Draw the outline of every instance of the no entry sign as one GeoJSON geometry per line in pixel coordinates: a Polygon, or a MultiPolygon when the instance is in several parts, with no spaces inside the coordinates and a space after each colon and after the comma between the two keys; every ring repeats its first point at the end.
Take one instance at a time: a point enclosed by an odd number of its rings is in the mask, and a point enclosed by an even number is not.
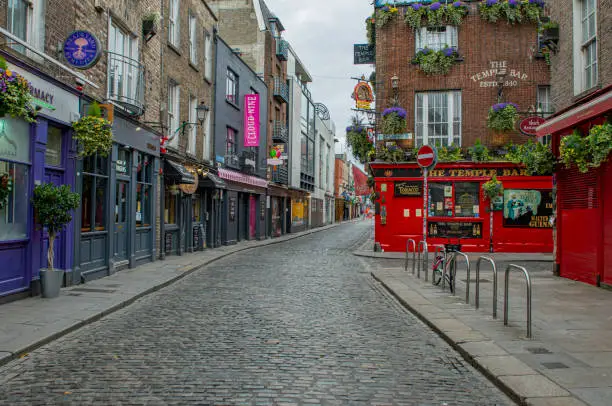
{"type": "Polygon", "coordinates": [[[436,163],[437,159],[437,152],[434,147],[427,145],[423,145],[419,150],[417,154],[417,162],[419,166],[423,168],[430,169],[434,167],[436,163]]]}

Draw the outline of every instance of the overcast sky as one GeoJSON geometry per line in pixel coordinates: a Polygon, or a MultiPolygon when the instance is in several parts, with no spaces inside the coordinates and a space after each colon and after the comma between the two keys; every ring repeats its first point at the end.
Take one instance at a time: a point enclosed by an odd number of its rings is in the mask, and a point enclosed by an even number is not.
{"type": "Polygon", "coordinates": [[[265,0],[271,12],[277,15],[286,29],[284,36],[290,43],[302,62],[313,77],[313,82],[310,86],[314,102],[320,102],[326,105],[337,128],[337,136],[341,141],[336,147],[336,152],[345,151],[345,127],[350,124],[350,119],[354,112],[350,110],[355,105],[350,96],[356,83],[351,77],[359,77],[364,74],[368,77],[373,68],[369,65],[353,65],[353,43],[367,43],[366,37],[365,20],[373,11],[371,0],[310,0],[306,1],[290,0],[265,0]]]}

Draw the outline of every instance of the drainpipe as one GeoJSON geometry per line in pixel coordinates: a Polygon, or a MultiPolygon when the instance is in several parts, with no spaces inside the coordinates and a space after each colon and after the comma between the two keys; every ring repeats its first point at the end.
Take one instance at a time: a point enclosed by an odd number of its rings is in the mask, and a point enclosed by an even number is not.
{"type": "MultiPolygon", "coordinates": [[[[159,256],[160,260],[164,260],[166,255],[165,248],[165,191],[166,189],[164,173],[165,167],[165,155],[160,152],[160,165],[161,171],[160,180],[160,195],[159,197],[160,201],[159,205],[160,209],[160,254],[159,256]]],[[[160,95],[162,96],[162,100],[168,100],[163,97],[167,96],[164,91],[165,87],[164,84],[165,79],[164,74],[164,39],[160,43],[160,95]]],[[[161,19],[160,17],[162,29],[165,25],[164,12],[164,1],[160,0],[161,19]]],[[[159,115],[160,126],[163,135],[164,124],[162,118],[162,111],[160,108],[159,115]]]]}

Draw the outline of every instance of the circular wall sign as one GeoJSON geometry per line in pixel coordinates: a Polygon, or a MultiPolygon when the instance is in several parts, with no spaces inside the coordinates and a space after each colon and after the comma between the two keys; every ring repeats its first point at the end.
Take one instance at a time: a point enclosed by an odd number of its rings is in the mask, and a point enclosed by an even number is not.
{"type": "Polygon", "coordinates": [[[95,35],[87,31],[82,30],[78,30],[71,33],[64,42],[63,47],[63,54],[68,64],[79,69],[86,69],[90,68],[96,64],[100,58],[102,51],[101,44],[95,35]]]}
{"type": "Polygon", "coordinates": [[[535,136],[537,127],[543,124],[546,120],[545,118],[537,116],[531,116],[525,118],[519,122],[519,128],[522,133],[529,136],[535,136]]]}
{"type": "Polygon", "coordinates": [[[419,150],[417,154],[417,162],[420,167],[430,169],[435,166],[437,159],[437,152],[434,147],[427,145],[423,145],[419,150]]]}

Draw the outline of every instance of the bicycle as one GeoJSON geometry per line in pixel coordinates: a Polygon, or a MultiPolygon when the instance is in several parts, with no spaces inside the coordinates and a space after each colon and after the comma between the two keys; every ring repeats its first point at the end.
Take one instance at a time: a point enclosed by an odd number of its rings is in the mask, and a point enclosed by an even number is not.
{"type": "Polygon", "coordinates": [[[445,281],[449,286],[451,293],[454,293],[454,288],[455,276],[453,271],[455,258],[453,253],[456,251],[455,247],[449,244],[446,245],[447,251],[444,253],[439,253],[435,258],[432,266],[433,274],[433,278],[432,283],[437,286],[441,283],[443,276],[445,281]],[[442,267],[446,268],[446,273],[444,273],[442,267]]]}

